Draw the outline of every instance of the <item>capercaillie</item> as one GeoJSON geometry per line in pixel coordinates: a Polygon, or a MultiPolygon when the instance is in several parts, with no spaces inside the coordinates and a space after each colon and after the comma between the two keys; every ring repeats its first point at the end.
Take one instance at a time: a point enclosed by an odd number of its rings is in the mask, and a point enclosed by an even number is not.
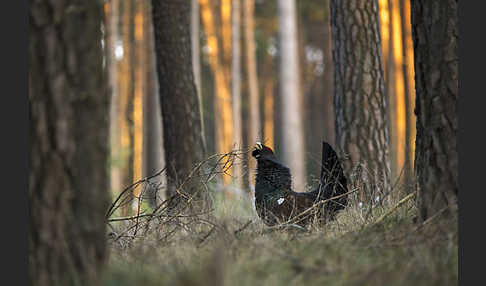
{"type": "Polygon", "coordinates": [[[291,186],[292,182],[289,168],[279,162],[272,149],[257,141],[251,155],[257,160],[257,166],[255,184],[255,207],[258,215],[263,221],[267,225],[271,226],[287,222],[305,226],[316,219],[321,223],[334,219],[337,212],[342,209],[347,205],[347,180],[344,174],[341,163],[336,153],[327,142],[323,142],[322,147],[322,161],[320,179],[319,185],[312,192],[293,192],[291,186]],[[319,204],[323,199],[328,201],[319,204]]]}

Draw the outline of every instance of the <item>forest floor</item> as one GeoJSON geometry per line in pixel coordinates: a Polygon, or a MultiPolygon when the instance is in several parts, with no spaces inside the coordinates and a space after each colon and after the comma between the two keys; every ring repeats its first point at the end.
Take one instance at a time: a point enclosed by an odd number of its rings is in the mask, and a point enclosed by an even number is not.
{"type": "Polygon", "coordinates": [[[359,206],[354,195],[349,206],[337,216],[336,220],[324,226],[312,226],[306,231],[297,228],[277,229],[267,227],[259,220],[246,197],[221,198],[216,199],[216,208],[205,226],[177,231],[169,237],[152,234],[138,237],[125,245],[120,241],[110,243],[108,263],[103,285],[289,285],[458,285],[458,232],[456,219],[443,219],[440,215],[425,223],[413,223],[416,212],[413,201],[408,201],[378,222],[379,218],[394,207],[398,201],[374,205],[372,209],[359,206]]]}

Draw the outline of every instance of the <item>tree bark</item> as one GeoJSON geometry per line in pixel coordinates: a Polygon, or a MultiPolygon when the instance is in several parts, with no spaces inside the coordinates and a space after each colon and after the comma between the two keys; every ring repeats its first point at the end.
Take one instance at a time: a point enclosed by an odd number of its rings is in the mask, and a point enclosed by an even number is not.
{"type": "Polygon", "coordinates": [[[402,36],[403,50],[403,56],[404,60],[403,69],[404,78],[405,104],[406,123],[405,136],[406,140],[405,147],[405,192],[409,193],[415,189],[412,185],[413,179],[413,169],[415,148],[416,130],[416,118],[413,112],[415,105],[415,90],[414,73],[413,44],[411,28],[411,9],[409,0],[400,0],[401,20],[401,24],[403,28],[402,36]]]}
{"type": "MultiPolygon", "coordinates": [[[[233,121],[233,141],[237,144],[237,148],[243,149],[242,115],[241,98],[241,29],[241,4],[240,0],[232,0],[231,9],[232,17],[231,15],[232,29],[231,34],[232,38],[232,42],[231,46],[232,50],[232,65],[231,63],[232,71],[232,99],[233,121]]],[[[234,183],[239,188],[243,188],[243,163],[240,157],[235,159],[234,166],[234,183]]]]}
{"type": "Polygon", "coordinates": [[[273,60],[272,56],[266,52],[262,74],[261,76],[263,80],[263,109],[264,113],[263,124],[263,141],[265,145],[273,149],[275,148],[274,145],[275,141],[274,136],[274,87],[275,83],[274,78],[275,77],[273,64],[273,60]]]}
{"type": "MultiPolygon", "coordinates": [[[[144,123],[143,114],[145,113],[143,104],[144,100],[144,95],[146,87],[146,80],[144,71],[145,67],[146,48],[145,48],[147,40],[146,41],[145,35],[147,34],[146,27],[144,23],[144,1],[133,1],[133,13],[134,17],[133,26],[134,31],[133,54],[133,63],[132,68],[134,79],[133,108],[132,114],[133,122],[133,181],[135,182],[142,179],[142,175],[143,167],[142,163],[143,155],[143,137],[144,123]]],[[[142,188],[140,187],[133,190],[132,213],[136,213],[139,209],[139,198],[142,193],[142,188]]]]}
{"type": "Polygon", "coordinates": [[[395,153],[393,157],[395,158],[395,166],[396,172],[394,176],[392,171],[391,174],[391,179],[395,181],[396,179],[400,178],[402,182],[407,182],[410,173],[407,169],[406,160],[407,153],[406,146],[407,139],[406,134],[406,104],[407,96],[405,92],[405,79],[403,69],[404,62],[403,53],[403,26],[401,25],[400,8],[399,0],[393,0],[390,2],[391,6],[391,11],[392,33],[391,37],[393,42],[394,76],[394,85],[395,87],[392,94],[388,94],[390,99],[393,94],[394,102],[394,107],[389,109],[389,112],[394,114],[394,123],[389,125],[390,130],[394,130],[394,132],[390,131],[390,136],[396,141],[392,143],[395,147],[395,153]]]}
{"type": "MultiPolygon", "coordinates": [[[[134,60],[134,31],[133,27],[134,19],[134,11],[133,0],[129,0],[120,2],[120,6],[122,15],[121,23],[122,39],[122,56],[120,60],[119,76],[117,76],[120,93],[118,97],[118,113],[116,117],[119,122],[119,134],[120,150],[118,158],[112,160],[118,164],[120,172],[120,182],[122,187],[132,185],[134,178],[133,152],[134,148],[133,108],[134,90],[134,70],[133,66],[134,60]]],[[[131,212],[131,205],[127,203],[121,206],[121,216],[129,216],[131,212]]],[[[130,193],[128,199],[133,198],[133,193],[130,193]]],[[[118,188],[117,192],[123,191],[118,188]]]]}
{"type": "Polygon", "coordinates": [[[416,100],[415,113],[417,117],[416,136],[415,169],[416,187],[418,194],[418,202],[421,218],[424,220],[446,207],[450,207],[453,211],[457,207],[458,181],[457,130],[457,102],[459,94],[458,85],[458,68],[457,41],[459,34],[457,23],[457,1],[453,0],[441,1],[436,0],[418,1],[411,1],[412,17],[412,33],[414,49],[416,100]]]}
{"type": "Polygon", "coordinates": [[[324,90],[324,94],[322,95],[324,104],[322,112],[324,113],[324,140],[333,146],[335,145],[335,133],[333,97],[333,75],[332,52],[332,42],[331,29],[330,24],[329,17],[326,17],[326,22],[324,27],[325,33],[325,43],[323,52],[324,52],[323,58],[324,64],[323,78],[324,90]]]}
{"type": "Polygon", "coordinates": [[[387,105],[383,76],[378,9],[377,0],[354,0],[346,1],[330,0],[333,52],[334,74],[334,98],[336,133],[336,143],[340,151],[350,156],[350,160],[345,160],[344,165],[345,171],[352,184],[360,187],[361,200],[369,198],[375,193],[389,192],[390,186],[389,140],[386,109],[387,105]]]}
{"type": "MultiPolygon", "coordinates": [[[[243,5],[244,25],[244,37],[246,46],[245,51],[245,55],[247,71],[248,87],[249,122],[248,135],[248,146],[253,146],[257,141],[261,141],[261,136],[262,130],[261,125],[258,82],[256,60],[256,53],[254,29],[254,0],[245,0],[243,5]]],[[[256,168],[256,164],[255,159],[251,158],[251,154],[248,154],[248,164],[250,171],[249,176],[250,186],[254,186],[255,180],[255,175],[254,171],[256,168]]]]}
{"type": "MultiPolygon", "coordinates": [[[[190,1],[169,0],[164,1],[152,0],[152,7],[158,75],[161,110],[163,118],[164,149],[167,167],[168,196],[175,195],[177,187],[185,180],[198,162],[202,161],[204,155],[200,113],[196,87],[194,82],[191,52],[190,17],[191,7],[190,1]]],[[[195,188],[186,188],[180,192],[195,193],[195,188]]]]}
{"type": "Polygon", "coordinates": [[[201,73],[200,50],[200,17],[198,0],[191,0],[191,39],[192,61],[194,77],[195,82],[197,91],[201,121],[201,129],[204,148],[206,151],[207,146],[204,120],[203,107],[201,85],[201,73]]]}
{"type": "Polygon", "coordinates": [[[223,61],[224,65],[228,71],[228,77],[230,76],[231,70],[230,72],[231,67],[232,47],[231,49],[232,41],[232,25],[231,21],[232,11],[232,0],[221,0],[217,2],[219,2],[221,19],[221,30],[222,56],[223,61]]]}
{"type": "Polygon", "coordinates": [[[293,187],[295,191],[304,191],[306,184],[306,177],[304,147],[304,131],[302,121],[300,91],[299,66],[297,46],[297,30],[295,1],[291,0],[279,0],[278,5],[280,29],[280,84],[282,122],[283,163],[287,165],[291,169],[292,175],[293,187]]]}
{"type": "MultiPolygon", "coordinates": [[[[218,38],[215,14],[211,8],[211,4],[209,0],[200,0],[201,15],[204,26],[207,39],[207,43],[209,50],[209,63],[213,73],[214,83],[214,126],[216,137],[216,147],[218,153],[222,154],[230,152],[233,148],[233,120],[231,98],[231,90],[229,86],[228,74],[219,57],[220,46],[218,38]]],[[[231,177],[227,175],[222,175],[223,185],[227,185],[231,182],[231,177]]],[[[231,168],[226,172],[231,174],[231,168]]]]}
{"type": "Polygon", "coordinates": [[[101,26],[103,19],[103,9],[100,1],[70,1],[54,6],[52,1],[37,1],[31,4],[29,11],[29,114],[30,118],[29,195],[29,275],[30,285],[98,285],[106,254],[104,217],[108,204],[108,175],[107,170],[109,97],[106,88],[106,76],[102,67],[101,26]]]}
{"type": "Polygon", "coordinates": [[[109,138],[110,142],[110,162],[109,166],[110,174],[110,190],[114,195],[122,189],[121,167],[116,163],[121,156],[120,123],[119,117],[120,107],[120,91],[118,82],[119,70],[119,63],[115,53],[120,37],[119,29],[120,21],[120,0],[112,0],[110,4],[110,13],[109,36],[110,42],[108,51],[110,59],[108,67],[109,76],[110,100],[109,138]]]}
{"type": "MultiPolygon", "coordinates": [[[[156,59],[154,45],[154,34],[151,13],[151,6],[150,2],[145,2],[145,26],[147,30],[146,38],[145,51],[146,55],[145,59],[146,87],[144,97],[144,129],[143,127],[144,136],[143,145],[144,159],[143,178],[154,174],[165,166],[165,155],[163,149],[162,116],[160,109],[160,105],[158,84],[156,67],[155,63],[156,59]]],[[[153,207],[161,203],[165,194],[151,188],[148,192],[150,197],[149,201],[153,207]]],[[[163,189],[167,187],[165,172],[161,176],[161,188],[163,189]]]]}
{"type": "Polygon", "coordinates": [[[396,76],[396,60],[394,51],[397,48],[395,44],[394,37],[395,32],[393,22],[393,0],[378,0],[380,20],[380,29],[383,73],[384,83],[384,93],[387,99],[387,115],[389,139],[390,176],[390,180],[393,181],[397,178],[400,171],[398,167],[398,159],[397,155],[399,151],[398,148],[399,137],[397,125],[397,115],[396,111],[397,103],[397,96],[396,89],[397,85],[396,76]]]}

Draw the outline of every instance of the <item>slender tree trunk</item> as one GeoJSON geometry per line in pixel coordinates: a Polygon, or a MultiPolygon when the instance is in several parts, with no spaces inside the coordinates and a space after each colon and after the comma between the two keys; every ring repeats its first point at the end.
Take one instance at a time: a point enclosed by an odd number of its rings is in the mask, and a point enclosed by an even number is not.
{"type": "Polygon", "coordinates": [[[410,0],[400,0],[401,20],[401,24],[403,28],[402,36],[404,65],[403,66],[404,81],[405,103],[406,123],[405,136],[406,140],[405,147],[405,191],[408,193],[413,191],[412,182],[416,132],[416,119],[413,110],[415,106],[415,88],[414,75],[413,44],[411,28],[411,15],[410,0]]]}
{"type": "MultiPolygon", "coordinates": [[[[403,0],[379,0],[380,6],[380,13],[383,61],[385,74],[384,78],[385,82],[385,89],[389,105],[388,111],[389,124],[390,144],[391,180],[395,183],[396,179],[406,187],[410,184],[412,167],[410,163],[411,161],[411,146],[413,144],[410,124],[415,124],[410,121],[410,81],[407,74],[406,40],[411,39],[411,35],[406,36],[407,30],[407,24],[404,20],[404,13],[407,13],[403,4],[403,0]]],[[[394,192],[394,196],[401,196],[404,194],[399,192],[394,192]]]]}
{"type": "Polygon", "coordinates": [[[406,135],[406,104],[405,81],[403,69],[404,62],[403,53],[403,41],[402,43],[403,28],[401,22],[399,0],[391,0],[391,11],[392,33],[391,37],[393,42],[394,75],[394,88],[393,92],[395,101],[394,105],[394,109],[390,109],[390,112],[393,113],[395,118],[391,129],[396,130],[394,135],[390,132],[395,141],[393,144],[396,150],[395,156],[395,164],[396,172],[395,176],[390,176],[394,180],[401,175],[401,180],[404,182],[410,180],[406,177],[411,173],[407,171],[406,160],[406,144],[407,140],[406,135]]]}
{"type": "Polygon", "coordinates": [[[297,30],[295,0],[279,0],[278,3],[280,34],[280,47],[281,51],[280,56],[280,89],[282,109],[282,127],[283,163],[290,167],[292,174],[293,187],[295,191],[305,191],[306,179],[304,148],[304,132],[300,105],[299,74],[299,67],[297,45],[297,30]]]}
{"type": "MultiPolygon", "coordinates": [[[[163,118],[164,147],[167,166],[168,196],[176,194],[176,189],[188,176],[198,162],[202,161],[204,154],[201,127],[201,119],[196,87],[194,82],[191,52],[190,17],[191,9],[191,3],[187,1],[170,0],[164,1],[153,0],[152,5],[157,65],[161,110],[163,118]]],[[[187,193],[195,193],[197,185],[180,191],[187,193]]]]}
{"type": "Polygon", "coordinates": [[[397,123],[398,119],[396,111],[398,103],[396,89],[397,85],[396,76],[396,60],[395,56],[396,42],[394,41],[395,29],[393,21],[393,0],[378,0],[379,5],[380,25],[381,46],[383,67],[384,89],[384,93],[387,99],[388,108],[387,117],[388,122],[389,142],[390,174],[390,180],[393,181],[398,177],[400,171],[398,165],[398,154],[400,151],[398,147],[399,140],[399,133],[397,123]]]}
{"type": "Polygon", "coordinates": [[[375,193],[388,192],[390,188],[390,165],[388,156],[389,140],[386,116],[387,104],[384,85],[378,11],[378,4],[376,0],[355,0],[345,1],[331,0],[331,22],[333,41],[334,82],[334,103],[336,118],[336,144],[340,150],[350,156],[350,160],[345,160],[344,165],[347,176],[356,187],[360,187],[362,200],[370,197],[375,193]]]}
{"type": "MultiPolygon", "coordinates": [[[[122,14],[121,29],[122,27],[122,50],[123,52],[121,60],[118,79],[120,88],[119,111],[118,117],[120,130],[120,157],[116,158],[120,167],[120,177],[122,188],[132,184],[134,179],[133,172],[133,138],[133,101],[134,95],[133,48],[134,33],[133,26],[134,14],[133,0],[128,0],[120,3],[122,14]]],[[[128,216],[131,211],[131,204],[124,204],[121,208],[121,216],[128,216]]],[[[133,196],[131,193],[129,199],[133,196]]],[[[116,191],[122,191],[121,189],[116,191]]]]}
{"type": "Polygon", "coordinates": [[[263,86],[263,94],[264,98],[263,103],[264,114],[263,125],[263,142],[265,142],[265,145],[273,149],[274,147],[274,84],[275,86],[273,67],[273,60],[272,56],[266,53],[264,62],[263,73],[262,78],[264,79],[263,86]]]}
{"type": "MultiPolygon", "coordinates": [[[[157,73],[155,64],[156,60],[154,45],[151,6],[150,2],[144,0],[144,5],[145,15],[144,19],[147,32],[145,36],[146,42],[144,51],[146,54],[145,60],[146,86],[144,97],[144,136],[143,141],[144,159],[143,178],[154,174],[165,166],[165,156],[163,149],[162,116],[161,116],[159,95],[157,73]]],[[[148,192],[150,204],[154,207],[163,200],[165,194],[151,188],[148,192]]],[[[165,172],[161,175],[161,188],[163,189],[167,186],[165,172]]]]}
{"type": "Polygon", "coordinates": [[[457,101],[459,96],[458,83],[458,70],[457,41],[459,34],[457,23],[457,1],[453,0],[442,1],[434,0],[421,1],[413,0],[411,5],[412,11],[412,26],[414,49],[416,96],[417,134],[415,160],[416,189],[418,193],[418,202],[421,218],[424,220],[446,207],[450,207],[454,211],[457,206],[458,182],[457,129],[457,101]]]}
{"type": "MultiPolygon", "coordinates": [[[[232,0],[232,18],[232,29],[231,33],[232,37],[232,45],[231,43],[232,51],[232,99],[233,121],[233,140],[237,145],[237,149],[242,149],[243,145],[242,120],[241,107],[241,35],[240,31],[241,23],[241,6],[240,0],[232,0]]],[[[239,188],[243,188],[243,163],[241,158],[237,158],[234,163],[234,173],[235,185],[239,188]]]]}
{"type": "Polygon", "coordinates": [[[31,285],[99,285],[99,278],[105,259],[105,223],[104,216],[108,205],[108,175],[107,171],[109,98],[106,88],[106,76],[102,67],[101,26],[103,19],[103,8],[100,1],[68,1],[64,5],[54,5],[49,1],[37,1],[29,10],[29,114],[30,119],[29,176],[29,277],[31,285]],[[64,17],[67,7],[71,7],[68,17],[64,17]]]}
{"type": "MultiPolygon", "coordinates": [[[[309,181],[311,178],[314,183],[319,181],[321,159],[322,145],[323,140],[334,146],[334,115],[332,86],[333,82],[332,61],[331,32],[328,13],[326,12],[322,20],[317,21],[313,20],[309,20],[304,16],[299,18],[302,22],[301,29],[307,38],[301,49],[302,54],[301,58],[306,64],[302,64],[302,69],[307,71],[308,78],[306,81],[308,86],[307,90],[304,94],[305,102],[305,116],[306,136],[305,134],[306,142],[307,170],[309,184],[313,184],[309,181]],[[322,58],[318,62],[317,58],[309,59],[305,47],[312,48],[312,54],[318,56],[317,52],[321,53],[322,58]],[[313,30],[318,28],[318,32],[313,30]]],[[[329,0],[324,1],[328,8],[329,0]]],[[[306,8],[302,13],[309,13],[306,8]]]]}
{"type": "MultiPolygon", "coordinates": [[[[254,29],[254,0],[245,0],[243,5],[244,25],[244,37],[246,46],[245,55],[247,71],[248,85],[249,118],[248,141],[248,146],[253,146],[257,141],[261,141],[261,129],[260,108],[259,99],[258,82],[256,62],[256,53],[254,29]]],[[[249,157],[248,161],[250,170],[251,170],[249,174],[250,186],[254,186],[256,163],[254,159],[249,157]]]]}
{"type": "MultiPolygon", "coordinates": [[[[219,58],[220,45],[219,44],[215,24],[215,19],[208,0],[200,0],[199,4],[200,4],[202,20],[204,26],[207,39],[207,43],[209,48],[209,62],[214,78],[215,87],[214,110],[214,117],[217,148],[218,153],[225,153],[230,152],[233,148],[233,121],[231,97],[231,92],[226,72],[219,58]]],[[[231,180],[230,176],[223,175],[223,182],[225,185],[229,184],[231,180]]],[[[230,175],[232,170],[227,170],[230,175]]]]}
{"type": "Polygon", "coordinates": [[[110,118],[109,122],[110,126],[110,163],[109,167],[110,171],[110,190],[114,195],[122,189],[121,169],[118,163],[119,158],[121,157],[120,124],[118,116],[120,111],[120,91],[118,82],[119,68],[118,59],[115,52],[118,47],[118,43],[120,39],[119,34],[120,16],[120,0],[112,0],[110,5],[109,38],[110,42],[108,51],[110,56],[109,66],[108,64],[110,91],[110,118]]]}
{"type": "Polygon", "coordinates": [[[232,42],[232,25],[231,20],[232,12],[232,0],[220,0],[221,20],[221,35],[222,43],[223,61],[229,70],[231,65],[232,50],[231,46],[232,42]]]}
{"type": "Polygon", "coordinates": [[[324,102],[322,111],[324,114],[324,140],[333,146],[335,145],[335,130],[334,117],[333,94],[333,74],[332,51],[332,40],[330,22],[330,17],[326,17],[326,23],[324,27],[326,40],[325,41],[323,62],[324,61],[323,81],[324,87],[323,102],[324,102]]]}
{"type": "Polygon", "coordinates": [[[199,98],[201,87],[201,74],[200,57],[199,36],[200,26],[199,7],[198,0],[191,0],[191,40],[192,62],[193,66],[194,78],[196,86],[198,93],[198,98],[199,98]]]}
{"type": "Polygon", "coordinates": [[[201,119],[201,129],[204,147],[206,151],[207,145],[206,138],[203,109],[202,93],[201,88],[201,73],[200,50],[200,17],[198,0],[191,0],[191,39],[192,61],[194,77],[195,82],[198,96],[199,107],[200,111],[201,119]]]}
{"type": "MultiPolygon", "coordinates": [[[[113,43],[112,39],[113,39],[111,27],[113,14],[118,13],[112,9],[113,2],[105,2],[103,5],[104,15],[104,19],[102,27],[103,42],[102,46],[103,50],[103,60],[102,65],[107,75],[107,91],[111,98],[113,86],[113,79],[112,81],[113,76],[110,70],[113,65],[113,52],[112,54],[113,49],[112,45],[113,43]]],[[[118,17],[115,15],[115,19],[118,17]]]]}
{"type": "MultiPolygon", "coordinates": [[[[132,68],[134,75],[133,117],[133,181],[135,182],[142,179],[143,140],[143,117],[144,111],[143,106],[145,87],[145,74],[144,70],[146,43],[145,35],[147,32],[144,23],[144,1],[135,1],[133,6],[134,12],[134,51],[133,64],[132,68]]],[[[132,212],[135,213],[139,210],[139,198],[142,194],[142,187],[133,189],[133,193],[134,199],[132,203],[132,212]]]]}

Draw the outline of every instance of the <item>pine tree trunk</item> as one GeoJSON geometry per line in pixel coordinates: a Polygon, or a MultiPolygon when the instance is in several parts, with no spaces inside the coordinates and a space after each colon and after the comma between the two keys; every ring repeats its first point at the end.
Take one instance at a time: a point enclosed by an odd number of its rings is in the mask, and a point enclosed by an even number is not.
{"type": "Polygon", "coordinates": [[[231,37],[232,29],[231,16],[232,4],[232,0],[221,0],[217,2],[219,2],[221,19],[220,33],[221,37],[222,53],[222,61],[228,77],[229,78],[231,74],[231,67],[232,47],[231,49],[232,41],[232,35],[231,37]]]}
{"type": "Polygon", "coordinates": [[[206,138],[203,109],[202,93],[201,88],[201,73],[200,50],[200,17],[198,0],[191,0],[191,39],[192,63],[193,67],[194,79],[196,86],[198,97],[199,106],[201,119],[201,129],[203,142],[205,150],[207,147],[206,138]]]}
{"type": "Polygon", "coordinates": [[[410,167],[405,165],[406,161],[406,145],[407,141],[406,132],[406,108],[407,95],[405,91],[405,77],[403,68],[404,64],[403,49],[403,27],[401,23],[400,10],[400,5],[399,0],[390,0],[391,22],[391,37],[393,44],[393,79],[393,90],[387,95],[391,103],[392,99],[394,104],[390,104],[389,113],[394,115],[390,125],[390,144],[395,149],[393,153],[393,166],[391,172],[391,179],[394,181],[399,178],[403,182],[407,182],[410,172],[406,169],[410,167]]]}
{"type": "MultiPolygon", "coordinates": [[[[202,160],[204,155],[199,106],[196,87],[194,82],[191,52],[190,20],[191,6],[190,1],[168,0],[163,1],[153,0],[152,7],[158,75],[161,110],[163,118],[164,148],[167,167],[168,196],[175,195],[177,187],[185,180],[196,165],[202,160]]],[[[193,193],[196,188],[186,188],[180,192],[193,193]]]]}
{"type": "Polygon", "coordinates": [[[278,3],[280,30],[280,83],[282,122],[283,163],[291,168],[293,187],[295,191],[304,191],[306,186],[306,177],[304,147],[304,129],[302,121],[300,91],[299,66],[297,42],[297,28],[295,0],[279,0],[278,3]]]}
{"type": "MultiPolygon", "coordinates": [[[[245,0],[243,5],[244,25],[244,37],[246,46],[245,55],[247,71],[248,85],[249,124],[248,133],[248,146],[254,146],[255,143],[262,140],[261,135],[262,128],[261,127],[260,108],[257,71],[256,60],[256,51],[254,31],[254,0],[245,0]]],[[[249,174],[250,186],[253,186],[255,182],[255,174],[256,164],[255,160],[251,158],[251,154],[248,154],[248,165],[250,170],[251,170],[249,174]]]]}
{"type": "MultiPolygon", "coordinates": [[[[150,2],[145,2],[145,26],[147,30],[145,48],[146,58],[145,56],[146,88],[144,98],[144,148],[144,160],[143,177],[151,176],[162,169],[165,165],[165,155],[163,151],[162,116],[161,117],[157,74],[156,70],[153,28],[151,13],[151,6],[150,2]]],[[[154,207],[163,200],[165,194],[153,189],[148,190],[149,197],[149,201],[154,207]]],[[[162,190],[167,186],[166,181],[165,171],[160,177],[162,190]]]]}
{"type": "MultiPolygon", "coordinates": [[[[143,132],[144,128],[143,119],[145,111],[143,106],[146,83],[144,68],[145,58],[147,54],[145,46],[147,41],[145,37],[147,30],[144,24],[144,1],[134,1],[134,21],[133,25],[134,33],[134,51],[133,64],[132,68],[134,76],[133,114],[133,181],[135,182],[142,179],[142,175],[143,167],[142,163],[143,155],[143,132]]],[[[134,200],[132,202],[132,213],[137,213],[140,208],[139,203],[143,188],[135,188],[133,191],[134,200]]]]}
{"type": "Polygon", "coordinates": [[[38,1],[30,6],[29,17],[29,114],[30,120],[29,177],[29,276],[31,285],[98,285],[100,273],[105,260],[105,223],[104,216],[108,205],[108,176],[106,167],[108,155],[108,129],[109,99],[106,87],[106,75],[102,68],[101,26],[103,19],[103,9],[100,1],[67,1],[64,6],[51,4],[51,1],[38,1]]]}
{"type": "Polygon", "coordinates": [[[110,56],[110,59],[108,67],[110,88],[110,112],[109,127],[110,133],[109,137],[110,143],[110,163],[109,167],[110,173],[110,191],[114,194],[122,190],[121,167],[116,163],[121,156],[120,124],[119,120],[120,92],[118,81],[119,71],[119,64],[115,53],[120,37],[119,33],[120,15],[120,0],[112,0],[110,4],[111,11],[110,12],[109,36],[110,42],[108,52],[110,56]]]}
{"type": "Polygon", "coordinates": [[[446,207],[456,208],[458,191],[458,162],[456,133],[457,135],[457,115],[456,110],[459,93],[458,88],[458,68],[457,41],[459,34],[457,23],[457,1],[453,0],[441,1],[436,0],[418,1],[411,1],[412,19],[412,32],[414,47],[416,99],[415,113],[417,117],[417,128],[415,163],[416,189],[418,193],[418,200],[421,217],[424,220],[446,207]]]}
{"type": "Polygon", "coordinates": [[[323,103],[324,123],[324,140],[333,146],[335,146],[335,133],[333,97],[333,80],[332,75],[333,75],[332,52],[332,38],[329,17],[326,17],[326,22],[324,27],[326,40],[325,39],[324,53],[323,57],[324,65],[323,79],[324,89],[324,94],[320,95],[323,97],[323,103]]]}
{"type": "Polygon", "coordinates": [[[274,146],[275,142],[274,135],[274,91],[275,79],[273,59],[269,53],[266,53],[264,63],[262,74],[263,84],[263,109],[264,113],[263,124],[263,142],[265,142],[265,145],[273,149],[275,148],[274,146]]]}
{"type": "MultiPolygon", "coordinates": [[[[209,0],[201,0],[199,3],[200,5],[202,21],[204,26],[209,50],[209,63],[213,73],[214,83],[214,127],[216,138],[216,149],[218,153],[222,154],[230,152],[233,148],[233,119],[231,99],[231,89],[229,86],[229,74],[220,60],[220,44],[218,40],[217,26],[215,17],[216,13],[214,13],[209,0]]],[[[227,185],[231,182],[231,177],[227,175],[222,175],[223,185],[227,185]]],[[[232,170],[230,169],[225,172],[231,174],[232,170]]]]}
{"type": "MultiPolygon", "coordinates": [[[[231,33],[232,37],[232,42],[231,46],[232,50],[232,65],[231,63],[232,71],[232,99],[233,121],[233,140],[239,149],[243,149],[242,115],[241,98],[241,27],[241,4],[240,0],[232,0],[232,15],[231,19],[232,23],[232,29],[231,33]]],[[[234,166],[234,183],[239,188],[243,188],[243,163],[240,157],[235,159],[234,166]]]]}
{"type": "Polygon", "coordinates": [[[394,56],[394,52],[397,47],[395,46],[394,35],[395,34],[393,22],[393,0],[378,0],[379,5],[380,25],[381,44],[384,85],[384,93],[387,99],[388,110],[387,115],[389,139],[390,178],[391,181],[397,178],[400,171],[398,167],[398,159],[397,155],[399,151],[398,148],[399,137],[397,125],[397,115],[396,111],[397,103],[397,96],[396,89],[397,85],[396,76],[396,59],[394,56]]]}
{"type": "Polygon", "coordinates": [[[401,20],[401,24],[403,28],[402,37],[404,65],[403,64],[404,84],[404,89],[406,96],[405,104],[406,122],[406,126],[405,135],[406,139],[405,148],[405,183],[406,187],[405,190],[408,194],[414,190],[412,186],[413,178],[413,169],[415,150],[416,126],[416,118],[413,112],[415,105],[415,88],[414,75],[413,44],[411,28],[411,9],[409,0],[400,0],[401,20]]]}
{"type": "Polygon", "coordinates": [[[386,109],[387,105],[383,76],[378,9],[377,0],[354,0],[346,1],[330,0],[333,46],[334,80],[334,101],[336,121],[336,143],[340,151],[350,156],[350,160],[345,160],[344,165],[345,171],[352,184],[360,187],[361,200],[367,199],[375,193],[389,192],[390,186],[389,140],[386,109]]]}
{"type": "MultiPolygon", "coordinates": [[[[133,27],[134,13],[134,0],[127,0],[120,3],[122,14],[121,24],[122,38],[122,48],[123,52],[121,60],[118,79],[120,88],[119,104],[120,104],[117,116],[119,120],[120,136],[120,157],[115,159],[120,163],[120,180],[123,188],[132,184],[134,179],[133,172],[134,171],[133,164],[134,137],[133,130],[133,110],[134,88],[134,70],[133,66],[134,60],[134,31],[133,27]]],[[[131,205],[127,203],[121,206],[121,216],[127,216],[131,214],[131,205]]],[[[131,192],[126,200],[133,199],[133,194],[131,192]]],[[[123,191],[119,188],[118,192],[123,191]]]]}

